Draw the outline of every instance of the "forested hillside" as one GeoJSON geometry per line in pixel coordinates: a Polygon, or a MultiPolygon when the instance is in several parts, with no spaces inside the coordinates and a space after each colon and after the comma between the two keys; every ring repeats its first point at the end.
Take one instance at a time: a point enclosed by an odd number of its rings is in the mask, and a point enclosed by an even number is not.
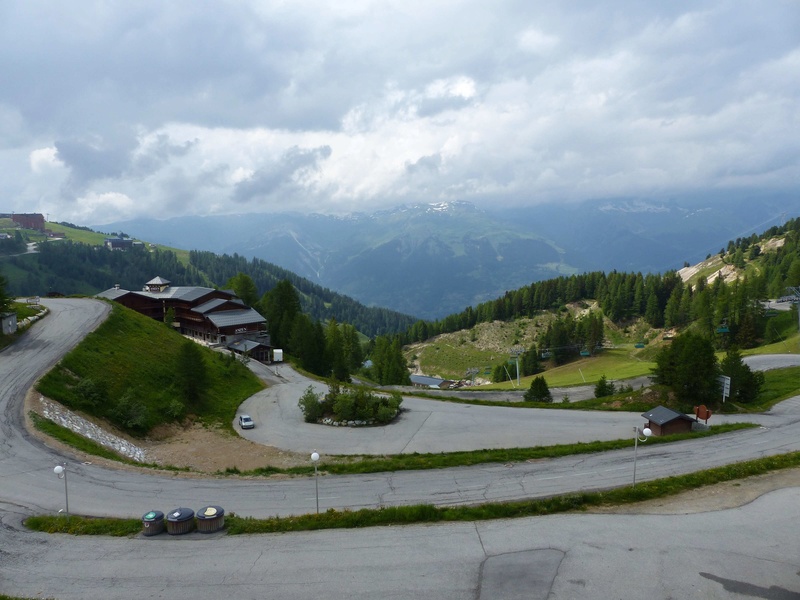
{"type": "Polygon", "coordinates": [[[313,320],[326,321],[333,318],[342,323],[349,323],[369,337],[398,333],[404,331],[414,322],[414,318],[385,308],[367,307],[351,298],[322,287],[289,271],[259,259],[248,260],[240,255],[218,255],[211,252],[199,251],[190,251],[190,265],[209,276],[213,281],[223,283],[240,273],[248,275],[255,283],[260,295],[274,288],[280,280],[289,280],[300,294],[302,312],[309,315],[313,320]]]}
{"type": "Polygon", "coordinates": [[[686,281],[675,271],[659,274],[593,272],[539,282],[507,293],[493,301],[483,303],[434,322],[417,322],[407,332],[404,341],[408,343],[421,341],[438,334],[473,328],[477,323],[535,316],[538,312],[548,310],[563,310],[566,304],[589,299],[596,300],[606,317],[615,322],[642,317],[653,327],[682,327],[690,324],[701,333],[715,338],[719,348],[732,343],[744,348],[752,346],[771,335],[768,325],[770,313],[761,302],[766,299],[783,296],[787,287],[800,285],[800,219],[793,219],[782,226],[771,228],[762,235],[736,239],[721,250],[717,261],[721,267],[686,281]]]}
{"type": "Polygon", "coordinates": [[[92,295],[118,284],[125,289],[140,290],[144,283],[156,276],[166,277],[176,285],[198,285],[221,287],[240,272],[249,275],[256,284],[259,297],[274,288],[279,281],[290,280],[300,293],[302,311],[315,320],[326,321],[334,317],[338,322],[351,324],[368,337],[397,333],[405,330],[414,322],[413,318],[387,309],[367,307],[350,298],[314,284],[286,270],[261,260],[248,261],[238,256],[219,256],[209,252],[191,252],[188,264],[184,264],[172,250],[137,248],[126,251],[110,251],[101,246],[79,243],[68,240],[39,243],[37,253],[4,257],[0,262],[0,271],[8,281],[8,293],[13,296],[44,295],[50,293],[92,295]]]}

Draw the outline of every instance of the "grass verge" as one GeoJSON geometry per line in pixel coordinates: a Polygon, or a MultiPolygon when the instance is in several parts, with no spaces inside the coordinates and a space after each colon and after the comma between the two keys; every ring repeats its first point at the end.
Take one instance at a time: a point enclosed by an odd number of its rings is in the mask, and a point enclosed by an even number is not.
{"type": "MultiPolygon", "coordinates": [[[[496,449],[443,453],[421,453],[390,455],[380,457],[336,456],[336,462],[323,463],[319,467],[321,472],[340,475],[417,470],[439,469],[490,463],[500,464],[599,452],[621,449],[632,446],[631,439],[615,440],[533,447],[529,448],[496,449]]],[[[651,437],[649,441],[655,444],[668,443],[726,433],[758,426],[750,423],[731,423],[715,426],[706,431],[660,437],[651,437]]],[[[299,475],[314,473],[313,466],[301,466],[285,469],[269,467],[242,472],[237,469],[229,469],[217,474],[224,475],[267,476],[278,473],[299,475]]]]}
{"type": "MultiPolygon", "coordinates": [[[[683,475],[640,483],[635,489],[629,486],[596,492],[580,492],[540,499],[501,503],[490,503],[472,506],[441,507],[430,505],[419,505],[338,511],[331,509],[321,514],[259,519],[229,515],[226,520],[226,529],[229,534],[256,534],[430,523],[520,518],[576,511],[598,506],[622,505],[661,498],[710,485],[800,466],[800,451],[787,454],[757,459],[683,475]]],[[[74,535],[108,535],[119,536],[134,535],[141,530],[141,521],[132,519],[119,519],[49,516],[35,516],[24,521],[29,528],[50,533],[66,533],[74,535]]]]}
{"type": "MultiPolygon", "coordinates": [[[[529,448],[489,449],[461,452],[396,455],[381,457],[371,457],[350,463],[336,463],[321,465],[322,470],[332,474],[356,474],[378,472],[389,472],[411,470],[438,469],[492,463],[505,463],[554,458],[570,455],[594,453],[629,448],[632,444],[632,439],[615,440],[533,447],[529,448]]],[[[758,426],[750,423],[730,423],[715,426],[704,432],[698,432],[661,437],[653,436],[648,441],[656,444],[669,443],[721,434],[758,426]]],[[[313,467],[307,467],[308,472],[313,472],[313,467]]]]}

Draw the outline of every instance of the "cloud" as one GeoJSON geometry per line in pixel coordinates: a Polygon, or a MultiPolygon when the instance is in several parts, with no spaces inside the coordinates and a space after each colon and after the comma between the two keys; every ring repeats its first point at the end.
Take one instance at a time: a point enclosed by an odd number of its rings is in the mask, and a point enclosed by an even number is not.
{"type": "Polygon", "coordinates": [[[800,124],[800,10],[792,0],[776,0],[769,8],[710,0],[661,4],[624,1],[609,4],[458,0],[277,3],[92,3],[82,11],[48,0],[0,8],[0,155],[0,182],[14,211],[48,210],[74,222],[84,215],[91,222],[140,214],[223,213],[250,210],[370,211],[397,203],[456,199],[510,204],[673,193],[730,187],[755,191],[792,188],[800,176],[800,145],[795,134],[800,124]]]}
{"type": "Polygon", "coordinates": [[[295,147],[289,148],[277,161],[265,165],[257,170],[249,177],[236,183],[234,190],[233,199],[238,203],[247,203],[257,199],[266,200],[270,199],[279,200],[281,193],[290,193],[296,189],[306,189],[312,187],[319,169],[319,163],[330,157],[332,151],[329,146],[322,146],[317,148],[306,149],[295,147]]]}
{"type": "Polygon", "coordinates": [[[138,142],[130,132],[118,129],[103,135],[85,136],[56,140],[54,145],[57,152],[56,156],[58,160],[69,168],[71,173],[70,183],[72,187],[79,189],[95,180],[121,177],[129,170],[134,152],[138,146],[138,142]]]}
{"type": "Polygon", "coordinates": [[[50,169],[63,167],[64,163],[58,158],[58,153],[57,148],[53,147],[37,148],[30,152],[30,168],[33,173],[40,174],[50,169]]]}

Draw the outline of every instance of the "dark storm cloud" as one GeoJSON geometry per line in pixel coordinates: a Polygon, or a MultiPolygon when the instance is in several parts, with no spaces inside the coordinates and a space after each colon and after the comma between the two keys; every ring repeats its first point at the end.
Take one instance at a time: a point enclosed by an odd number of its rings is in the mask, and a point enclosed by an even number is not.
{"type": "Polygon", "coordinates": [[[324,146],[318,148],[310,149],[292,148],[277,161],[267,165],[255,172],[252,176],[236,185],[233,199],[239,203],[246,203],[252,200],[272,197],[279,191],[292,190],[300,186],[302,182],[297,179],[318,169],[320,162],[331,156],[331,147],[324,146]]]}
{"type": "Polygon", "coordinates": [[[117,131],[114,135],[106,137],[93,136],[85,138],[77,138],[58,140],[54,144],[57,151],[57,158],[69,168],[71,173],[71,182],[76,188],[81,188],[93,180],[118,177],[125,173],[130,167],[133,155],[138,146],[138,142],[129,132],[117,131]]]}

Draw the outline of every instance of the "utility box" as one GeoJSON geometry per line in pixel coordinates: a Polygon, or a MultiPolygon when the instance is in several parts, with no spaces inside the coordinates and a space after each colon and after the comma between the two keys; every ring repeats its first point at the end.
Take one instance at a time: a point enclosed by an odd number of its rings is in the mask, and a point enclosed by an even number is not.
{"type": "Polygon", "coordinates": [[[283,360],[283,350],[281,349],[273,349],[273,362],[282,362],[283,360]]]}

